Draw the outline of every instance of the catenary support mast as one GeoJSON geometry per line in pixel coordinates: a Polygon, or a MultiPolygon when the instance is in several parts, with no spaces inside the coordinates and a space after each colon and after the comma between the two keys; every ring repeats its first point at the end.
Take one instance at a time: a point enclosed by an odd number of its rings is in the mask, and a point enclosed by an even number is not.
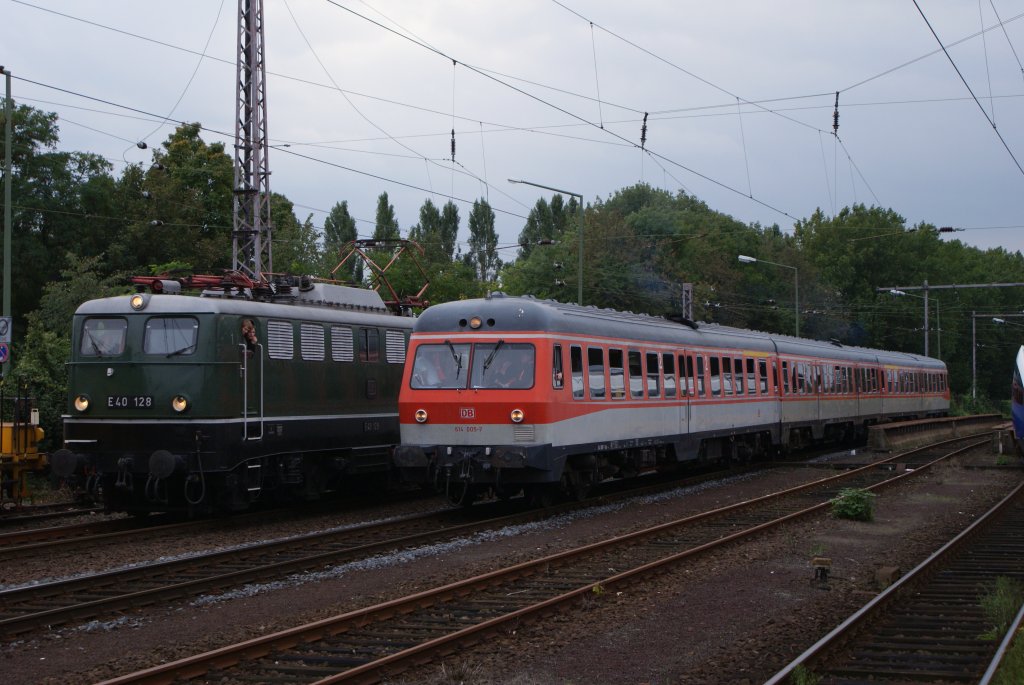
{"type": "Polygon", "coordinates": [[[233,268],[256,281],[262,281],[272,268],[269,178],[264,49],[263,0],[239,0],[236,121],[234,171],[233,240],[232,248],[233,268]]]}

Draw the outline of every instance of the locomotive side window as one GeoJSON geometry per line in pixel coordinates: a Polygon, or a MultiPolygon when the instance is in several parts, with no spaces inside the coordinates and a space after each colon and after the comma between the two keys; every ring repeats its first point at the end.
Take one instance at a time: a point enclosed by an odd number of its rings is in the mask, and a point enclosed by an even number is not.
{"type": "Polygon", "coordinates": [[[630,394],[631,398],[643,398],[643,374],[641,356],[640,351],[629,351],[628,354],[630,394]]]}
{"type": "Polygon", "coordinates": [[[646,353],[646,360],[647,394],[648,398],[658,398],[661,394],[660,390],[659,357],[658,353],[646,353]]]}
{"type": "Polygon", "coordinates": [[[438,389],[442,388],[453,389],[466,387],[470,345],[465,343],[456,344],[442,343],[438,344],[423,344],[418,347],[415,355],[411,380],[411,387],[415,389],[438,389]]]}
{"type": "Polygon", "coordinates": [[[291,360],[294,355],[294,344],[293,327],[291,321],[283,321],[269,320],[267,323],[268,345],[268,357],[275,359],[291,360]]]}
{"type": "Polygon", "coordinates": [[[471,382],[471,388],[488,388],[525,389],[533,386],[535,373],[535,347],[528,343],[506,343],[501,340],[496,343],[476,343],[473,348],[471,382]]]}
{"type": "Polygon", "coordinates": [[[662,356],[665,396],[668,400],[676,397],[675,355],[665,352],[662,356]]]}
{"type": "Polygon", "coordinates": [[[360,328],[360,347],[359,351],[360,361],[367,362],[375,362],[379,361],[379,331],[374,328],[360,328]]]}
{"type": "Polygon", "coordinates": [[[393,364],[404,364],[406,357],[406,338],[402,331],[389,329],[385,331],[385,358],[388,363],[393,364]]]}
{"type": "Polygon", "coordinates": [[[178,355],[190,355],[195,352],[197,344],[198,320],[193,317],[160,317],[147,320],[144,333],[143,350],[145,354],[162,354],[167,356],[178,355]]]}
{"type": "Polygon", "coordinates": [[[621,349],[611,348],[608,352],[608,356],[610,395],[612,399],[625,399],[625,385],[624,362],[623,353],[621,349]]]}
{"type": "Polygon", "coordinates": [[[84,321],[82,341],[80,349],[81,355],[104,357],[118,355],[124,353],[127,324],[127,320],[120,318],[91,318],[84,321]]]}
{"type": "Polygon", "coordinates": [[[570,349],[571,378],[573,399],[583,399],[585,395],[584,391],[583,368],[583,362],[582,347],[574,345],[570,349]]]}
{"type": "Polygon", "coordinates": [[[331,326],[331,350],[332,360],[338,362],[352,362],[354,359],[354,341],[352,329],[348,327],[340,326],[331,326]]]}
{"type": "Polygon", "coordinates": [[[604,350],[601,348],[588,347],[588,380],[591,399],[604,399],[605,395],[604,350]]]}
{"type": "Polygon", "coordinates": [[[319,324],[300,323],[300,351],[302,360],[317,361],[323,361],[325,358],[325,335],[323,326],[319,324]]]}
{"type": "Polygon", "coordinates": [[[552,389],[562,389],[564,385],[563,366],[562,347],[560,343],[553,346],[552,363],[552,389]]]}

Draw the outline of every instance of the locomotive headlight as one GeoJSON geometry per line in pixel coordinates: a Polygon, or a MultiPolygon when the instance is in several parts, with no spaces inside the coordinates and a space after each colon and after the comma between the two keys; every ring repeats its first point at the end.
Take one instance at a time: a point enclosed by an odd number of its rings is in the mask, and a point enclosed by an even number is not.
{"type": "Polygon", "coordinates": [[[130,306],[133,310],[138,311],[142,310],[147,304],[147,299],[142,293],[137,293],[132,295],[129,301],[130,306]]]}
{"type": "Polygon", "coordinates": [[[428,417],[426,410],[422,409],[417,409],[414,414],[416,422],[423,424],[427,421],[428,417]]]}
{"type": "Polygon", "coordinates": [[[482,324],[482,319],[478,316],[474,316],[469,320],[469,325],[471,329],[479,329],[482,324]]]}
{"type": "Polygon", "coordinates": [[[185,411],[189,408],[190,404],[189,400],[185,396],[181,395],[177,395],[172,399],[171,403],[173,410],[180,413],[185,411]]]}
{"type": "Polygon", "coordinates": [[[74,400],[74,405],[77,411],[82,412],[87,411],[90,405],[90,401],[87,395],[81,394],[76,396],[74,400]]]}
{"type": "Polygon", "coordinates": [[[520,423],[524,420],[525,416],[524,412],[520,409],[517,408],[512,410],[510,414],[511,421],[514,423],[520,423]]]}

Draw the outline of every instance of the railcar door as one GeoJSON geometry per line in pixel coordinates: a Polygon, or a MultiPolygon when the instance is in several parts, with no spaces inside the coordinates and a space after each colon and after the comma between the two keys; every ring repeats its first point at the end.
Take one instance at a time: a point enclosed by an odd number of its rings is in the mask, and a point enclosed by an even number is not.
{"type": "Polygon", "coordinates": [[[241,359],[241,374],[243,389],[242,398],[243,438],[247,440],[260,440],[263,436],[263,378],[264,348],[254,319],[243,319],[241,326],[241,341],[239,348],[241,359]]]}

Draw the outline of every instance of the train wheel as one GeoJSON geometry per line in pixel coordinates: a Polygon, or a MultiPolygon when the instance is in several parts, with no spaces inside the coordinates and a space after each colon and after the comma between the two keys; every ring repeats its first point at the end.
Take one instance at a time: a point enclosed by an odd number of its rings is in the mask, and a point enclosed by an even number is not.
{"type": "Polygon", "coordinates": [[[540,484],[538,485],[528,486],[525,490],[528,502],[531,507],[542,508],[550,507],[554,503],[557,492],[555,486],[548,484],[540,484]]]}
{"type": "Polygon", "coordinates": [[[460,506],[467,507],[472,505],[477,497],[478,493],[478,488],[464,481],[448,481],[446,484],[445,494],[448,500],[453,504],[460,506]]]}

